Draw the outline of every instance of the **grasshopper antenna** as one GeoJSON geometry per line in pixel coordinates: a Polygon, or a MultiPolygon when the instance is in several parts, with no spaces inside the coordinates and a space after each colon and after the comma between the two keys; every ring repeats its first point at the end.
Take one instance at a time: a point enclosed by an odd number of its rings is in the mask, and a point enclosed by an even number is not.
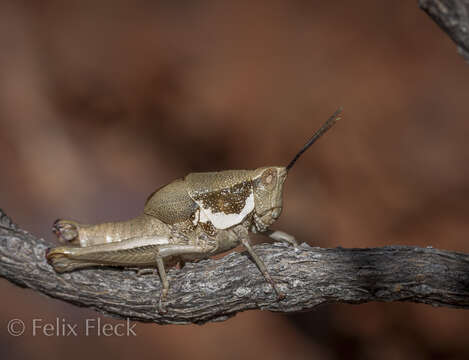
{"type": "Polygon", "coordinates": [[[341,105],[336,111],[313,135],[310,139],[303,147],[295,156],[286,167],[286,170],[289,171],[293,166],[301,155],[314,143],[326,132],[339,120],[342,118],[339,116],[343,109],[341,105]]]}

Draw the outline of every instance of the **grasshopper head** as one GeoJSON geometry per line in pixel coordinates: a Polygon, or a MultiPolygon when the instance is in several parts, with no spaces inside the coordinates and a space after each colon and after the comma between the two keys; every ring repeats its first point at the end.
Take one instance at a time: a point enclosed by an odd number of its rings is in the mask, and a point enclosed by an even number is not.
{"type": "Polygon", "coordinates": [[[340,115],[342,108],[340,107],[313,135],[298,153],[294,157],[286,167],[278,166],[259,168],[255,170],[252,178],[253,182],[255,211],[254,223],[254,227],[253,231],[257,230],[261,232],[266,231],[271,224],[277,220],[281,213],[282,207],[282,197],[283,185],[289,171],[293,166],[301,155],[326,132],[340,119],[340,115]]]}
{"type": "Polygon", "coordinates": [[[273,166],[271,167],[264,167],[254,170],[253,184],[255,208],[255,212],[258,218],[255,222],[256,228],[260,231],[264,231],[280,216],[282,208],[282,197],[283,185],[287,175],[287,171],[285,167],[279,166],[273,166]]]}

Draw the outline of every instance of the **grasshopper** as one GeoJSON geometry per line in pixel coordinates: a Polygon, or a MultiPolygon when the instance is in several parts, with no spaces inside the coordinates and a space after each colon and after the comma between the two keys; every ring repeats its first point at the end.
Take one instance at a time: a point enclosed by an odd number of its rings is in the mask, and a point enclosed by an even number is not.
{"type": "Polygon", "coordinates": [[[92,225],[81,224],[70,220],[57,220],[52,227],[60,242],[73,246],[62,246],[47,250],[46,258],[57,272],[67,272],[86,267],[105,266],[118,266],[139,269],[137,273],[142,274],[157,268],[162,284],[159,305],[162,310],[168,294],[169,284],[165,268],[188,261],[197,261],[232,249],[240,244],[244,246],[265,278],[272,286],[280,300],[286,297],[271,277],[263,261],[254,251],[249,240],[249,232],[263,234],[275,240],[287,242],[296,246],[295,237],[281,231],[273,231],[270,227],[279,217],[282,210],[282,191],[288,172],[303,153],[340,119],[340,107],[313,135],[286,167],[280,166],[263,167],[252,170],[230,170],[215,172],[191,173],[158,189],[148,197],[142,214],[130,220],[92,225]]]}

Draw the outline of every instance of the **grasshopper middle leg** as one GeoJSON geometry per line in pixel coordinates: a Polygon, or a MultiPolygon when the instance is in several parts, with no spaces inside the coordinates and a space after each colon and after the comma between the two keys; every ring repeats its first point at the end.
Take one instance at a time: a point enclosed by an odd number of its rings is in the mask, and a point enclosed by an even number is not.
{"type": "Polygon", "coordinates": [[[268,272],[266,266],[259,256],[255,253],[250,243],[249,244],[249,239],[248,237],[244,237],[240,240],[249,253],[266,280],[269,282],[274,289],[277,294],[278,298],[278,300],[281,300],[285,298],[285,294],[279,289],[277,285],[268,272]]]}

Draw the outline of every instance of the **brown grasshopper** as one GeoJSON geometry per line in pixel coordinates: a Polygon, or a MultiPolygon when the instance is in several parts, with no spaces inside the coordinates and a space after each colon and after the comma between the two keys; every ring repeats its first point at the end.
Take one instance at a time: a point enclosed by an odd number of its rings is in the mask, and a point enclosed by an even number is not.
{"type": "Polygon", "coordinates": [[[162,283],[162,291],[160,297],[160,308],[163,309],[163,304],[167,296],[169,288],[165,267],[206,258],[227,251],[242,243],[267,281],[272,285],[280,300],[285,297],[269,274],[264,263],[254,251],[249,241],[249,232],[264,234],[275,240],[285,241],[296,246],[296,242],[294,237],[281,231],[270,230],[270,226],[279,218],[282,208],[282,195],[283,185],[289,171],[301,155],[318,139],[340,119],[339,115],[342,109],[340,107],[314,134],[286,167],[280,166],[263,167],[253,170],[229,170],[217,172],[191,173],[160,188],[148,197],[142,215],[127,221],[106,223],[95,225],[86,225],[68,220],[57,220],[52,227],[61,242],[68,243],[75,246],[63,246],[49,249],[46,254],[47,259],[57,272],[65,272],[87,267],[100,266],[120,266],[140,269],[139,274],[147,272],[149,268],[157,267],[162,283]]]}

